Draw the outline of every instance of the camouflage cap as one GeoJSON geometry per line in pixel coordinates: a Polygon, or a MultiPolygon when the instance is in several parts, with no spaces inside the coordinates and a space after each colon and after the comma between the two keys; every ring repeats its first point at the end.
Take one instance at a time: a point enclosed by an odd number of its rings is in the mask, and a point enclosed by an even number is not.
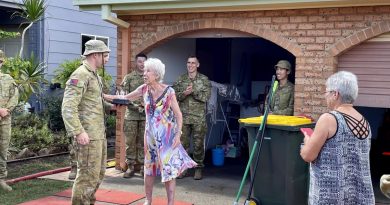
{"type": "Polygon", "coordinates": [[[291,64],[286,60],[280,60],[274,67],[276,70],[277,68],[278,67],[283,68],[289,70],[291,69],[291,64]]]}
{"type": "Polygon", "coordinates": [[[83,56],[87,56],[93,53],[101,53],[110,52],[110,50],[103,41],[99,40],[90,40],[85,43],[85,50],[83,54],[83,56]]]}
{"type": "Polygon", "coordinates": [[[5,59],[5,55],[3,51],[1,49],[0,52],[0,61],[4,61],[5,59]]]}

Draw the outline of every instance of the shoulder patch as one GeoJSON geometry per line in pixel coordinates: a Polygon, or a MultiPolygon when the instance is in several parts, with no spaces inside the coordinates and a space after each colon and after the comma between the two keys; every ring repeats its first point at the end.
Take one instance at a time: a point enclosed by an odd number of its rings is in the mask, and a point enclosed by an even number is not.
{"type": "Polygon", "coordinates": [[[76,78],[72,78],[68,80],[67,85],[70,85],[78,87],[83,87],[84,83],[78,79],[76,78]]]}
{"type": "Polygon", "coordinates": [[[70,79],[70,84],[76,86],[78,85],[78,79],[70,79]]]}

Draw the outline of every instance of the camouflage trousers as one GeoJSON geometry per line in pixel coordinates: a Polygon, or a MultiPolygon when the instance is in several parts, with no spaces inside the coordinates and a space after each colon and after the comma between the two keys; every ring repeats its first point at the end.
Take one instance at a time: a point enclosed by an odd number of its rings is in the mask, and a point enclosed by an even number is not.
{"type": "Polygon", "coordinates": [[[76,148],[77,162],[78,173],[72,188],[72,205],[87,205],[94,204],[96,200],[95,194],[101,183],[104,177],[105,172],[106,168],[107,154],[107,142],[106,138],[101,140],[93,140],[87,145],[83,145],[77,144],[76,148]]]}
{"type": "Polygon", "coordinates": [[[199,124],[183,124],[182,131],[181,141],[183,146],[189,154],[191,141],[193,142],[193,160],[198,164],[197,168],[203,168],[204,166],[205,150],[205,136],[207,132],[207,126],[205,121],[199,124]]]}
{"type": "Polygon", "coordinates": [[[77,141],[73,138],[71,138],[69,146],[69,154],[70,166],[77,166],[77,160],[76,151],[77,141]]]}
{"type": "Polygon", "coordinates": [[[144,139],[145,121],[127,120],[125,120],[124,123],[124,129],[123,127],[125,138],[126,136],[126,164],[130,166],[131,165],[143,165],[144,163],[144,139]]]}
{"type": "Polygon", "coordinates": [[[0,124],[0,179],[5,179],[7,176],[7,166],[6,168],[7,162],[7,154],[9,146],[11,135],[11,124],[0,124]]]}

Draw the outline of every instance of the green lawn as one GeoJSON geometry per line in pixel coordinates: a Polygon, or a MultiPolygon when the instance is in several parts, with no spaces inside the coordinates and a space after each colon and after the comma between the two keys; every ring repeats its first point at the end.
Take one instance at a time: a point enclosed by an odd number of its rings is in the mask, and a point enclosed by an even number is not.
{"type": "Polygon", "coordinates": [[[53,180],[45,179],[36,179],[32,180],[24,181],[12,185],[13,191],[11,192],[5,192],[1,190],[0,191],[1,205],[12,205],[40,198],[51,195],[55,193],[60,192],[71,187],[73,183],[71,182],[53,180]]]}
{"type": "Polygon", "coordinates": [[[61,155],[63,156],[59,156],[45,159],[39,159],[28,161],[17,163],[8,164],[8,179],[12,179],[31,174],[34,174],[39,172],[61,168],[69,166],[69,156],[67,155],[61,155]]]}
{"type": "MultiPolygon", "coordinates": [[[[73,183],[71,182],[53,180],[45,179],[35,179],[31,180],[23,181],[11,185],[14,191],[10,192],[5,192],[0,189],[0,205],[11,205],[20,203],[40,198],[51,195],[55,193],[59,192],[71,187],[73,183]]],[[[43,159],[39,159],[15,163],[8,164],[8,175],[7,179],[12,179],[36,173],[55,169],[69,166],[69,159],[68,155],[64,155],[60,156],[43,159]]]]}
{"type": "MultiPolygon", "coordinates": [[[[13,191],[11,192],[5,192],[0,189],[0,205],[12,205],[52,195],[55,193],[60,192],[71,187],[73,182],[60,181],[47,179],[32,179],[34,180],[22,181],[12,185],[13,191]]],[[[60,156],[47,158],[45,159],[39,159],[15,163],[8,164],[8,175],[7,179],[13,179],[24,176],[41,172],[65,167],[69,166],[69,155],[62,155],[60,156]]],[[[108,148],[108,157],[113,158],[115,154],[114,148],[108,148]]]]}

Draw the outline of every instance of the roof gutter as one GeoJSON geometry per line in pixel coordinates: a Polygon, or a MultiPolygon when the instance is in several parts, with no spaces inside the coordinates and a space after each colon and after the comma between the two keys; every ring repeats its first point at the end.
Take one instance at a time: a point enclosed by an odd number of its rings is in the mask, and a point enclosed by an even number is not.
{"type": "Polygon", "coordinates": [[[101,5],[101,17],[103,20],[118,26],[121,27],[125,28],[129,28],[130,24],[124,21],[113,16],[112,15],[111,10],[112,12],[111,5],[101,5]]]}
{"type": "Polygon", "coordinates": [[[15,2],[0,1],[0,7],[10,8],[15,9],[20,9],[20,7],[22,4],[15,1],[15,2]]]}

